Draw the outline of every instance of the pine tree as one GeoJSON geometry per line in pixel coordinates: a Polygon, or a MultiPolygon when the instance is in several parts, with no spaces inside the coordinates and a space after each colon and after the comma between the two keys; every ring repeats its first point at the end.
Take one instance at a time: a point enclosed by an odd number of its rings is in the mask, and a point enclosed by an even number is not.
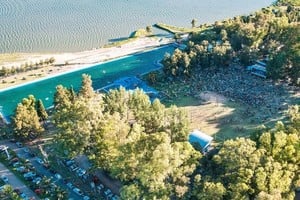
{"type": "Polygon", "coordinates": [[[21,103],[19,103],[17,107],[15,112],[15,116],[13,118],[13,125],[15,133],[16,136],[22,140],[27,140],[32,137],[34,138],[36,137],[44,130],[40,123],[39,118],[39,117],[35,108],[35,99],[33,95],[29,95],[29,97],[28,98],[24,98],[21,103]]]}
{"type": "Polygon", "coordinates": [[[81,97],[88,99],[93,97],[94,95],[95,97],[95,93],[93,89],[92,84],[91,76],[87,75],[88,74],[83,74],[82,77],[82,81],[81,88],[78,95],[81,97]]]}
{"type": "Polygon", "coordinates": [[[36,109],[37,111],[37,113],[40,119],[40,121],[44,121],[48,119],[48,115],[43,104],[42,100],[40,98],[37,103],[36,109]]]}

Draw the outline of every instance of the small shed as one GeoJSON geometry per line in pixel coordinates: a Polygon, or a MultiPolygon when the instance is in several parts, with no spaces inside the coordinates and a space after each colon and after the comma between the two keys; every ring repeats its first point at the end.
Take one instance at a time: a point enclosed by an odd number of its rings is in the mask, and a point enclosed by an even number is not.
{"type": "Polygon", "coordinates": [[[198,130],[195,130],[193,131],[189,134],[189,141],[192,145],[196,145],[196,146],[200,145],[201,149],[202,152],[206,151],[208,147],[211,143],[213,139],[214,138],[198,130]]]}

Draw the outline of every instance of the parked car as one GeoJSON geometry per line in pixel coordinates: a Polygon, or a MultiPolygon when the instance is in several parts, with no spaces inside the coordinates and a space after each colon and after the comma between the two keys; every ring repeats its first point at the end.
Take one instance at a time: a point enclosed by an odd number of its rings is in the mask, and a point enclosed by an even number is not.
{"type": "Polygon", "coordinates": [[[35,193],[39,195],[43,194],[44,192],[44,190],[40,188],[38,188],[34,190],[35,193]]]}
{"type": "Polygon", "coordinates": [[[29,199],[25,193],[21,193],[19,196],[21,197],[21,199],[25,200],[29,200],[29,199]]]}
{"type": "Polygon", "coordinates": [[[20,166],[16,168],[16,171],[21,172],[21,173],[26,172],[26,167],[24,166],[20,166]]]}
{"type": "Polygon", "coordinates": [[[71,171],[76,171],[79,167],[75,164],[74,164],[69,167],[71,171]]]}
{"type": "Polygon", "coordinates": [[[72,183],[70,182],[69,182],[66,184],[68,188],[73,189],[74,187],[72,183]]]}
{"type": "Polygon", "coordinates": [[[36,158],[35,160],[40,164],[43,165],[44,163],[44,162],[41,158],[37,157],[36,158]]]}
{"type": "Polygon", "coordinates": [[[63,177],[59,174],[57,173],[54,175],[57,179],[61,179],[63,177]]]}
{"type": "Polygon", "coordinates": [[[25,147],[24,146],[23,150],[25,153],[29,153],[29,148],[25,147]]]}
{"type": "Polygon", "coordinates": [[[77,175],[81,177],[83,175],[86,173],[86,170],[85,170],[81,168],[80,168],[76,170],[77,175]]]}
{"type": "Polygon", "coordinates": [[[76,188],[73,188],[73,190],[77,195],[82,196],[84,195],[82,191],[78,188],[74,187],[76,188]]]}
{"type": "Polygon", "coordinates": [[[68,167],[74,164],[76,162],[73,160],[67,160],[66,162],[66,166],[68,166],[68,167]]]}
{"type": "Polygon", "coordinates": [[[84,195],[83,200],[90,200],[90,197],[89,196],[85,196],[84,195]]]}
{"type": "Polygon", "coordinates": [[[104,185],[103,184],[99,184],[97,187],[97,188],[100,192],[103,188],[104,190],[104,185]]]}
{"type": "Polygon", "coordinates": [[[15,162],[14,164],[13,162],[13,167],[16,167],[22,164],[19,162],[15,162]]]}
{"type": "Polygon", "coordinates": [[[8,178],[6,176],[2,175],[1,178],[3,182],[8,183],[8,178]]]}
{"type": "Polygon", "coordinates": [[[107,196],[111,194],[112,194],[112,193],[110,189],[106,189],[104,192],[105,195],[107,196]]]}
{"type": "Polygon", "coordinates": [[[42,178],[41,177],[37,177],[35,178],[34,178],[32,182],[38,185],[42,180],[42,178]]]}
{"type": "Polygon", "coordinates": [[[24,145],[20,142],[16,142],[17,147],[22,148],[23,146],[24,145]]]}
{"type": "Polygon", "coordinates": [[[31,171],[28,172],[23,175],[25,177],[23,178],[31,177],[35,177],[36,175],[36,173],[31,171]]]}
{"type": "Polygon", "coordinates": [[[114,200],[119,200],[119,196],[115,195],[114,196],[113,195],[111,199],[114,200]]]}

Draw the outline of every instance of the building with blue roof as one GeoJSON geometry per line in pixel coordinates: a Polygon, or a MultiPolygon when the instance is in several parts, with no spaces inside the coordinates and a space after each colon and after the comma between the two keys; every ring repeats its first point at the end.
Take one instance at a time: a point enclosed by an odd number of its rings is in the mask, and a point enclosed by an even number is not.
{"type": "Polygon", "coordinates": [[[134,76],[130,77],[123,77],[117,80],[116,80],[111,84],[104,87],[100,89],[100,91],[109,92],[109,90],[119,89],[120,87],[124,87],[126,90],[131,91],[132,91],[138,88],[142,90],[149,96],[151,101],[152,101],[159,96],[159,92],[153,88],[147,85],[145,82],[138,78],[134,76]]]}
{"type": "Polygon", "coordinates": [[[200,148],[200,150],[203,152],[205,152],[211,143],[213,139],[214,138],[198,130],[193,130],[189,135],[189,142],[197,148],[201,147],[200,148]]]}

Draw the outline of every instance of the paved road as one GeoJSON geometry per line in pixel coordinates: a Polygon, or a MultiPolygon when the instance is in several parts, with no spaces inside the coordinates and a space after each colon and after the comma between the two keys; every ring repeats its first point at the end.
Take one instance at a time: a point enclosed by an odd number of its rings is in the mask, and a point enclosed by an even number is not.
{"type": "Polygon", "coordinates": [[[0,145],[5,145],[9,147],[11,149],[15,151],[20,158],[28,159],[32,164],[35,167],[37,174],[43,175],[47,177],[47,178],[51,178],[55,184],[61,187],[67,191],[68,191],[69,195],[69,199],[79,200],[84,198],[79,196],[75,193],[69,188],[64,184],[62,180],[64,178],[65,178],[62,174],[62,179],[60,179],[57,179],[50,171],[46,169],[40,164],[36,161],[36,157],[30,157],[27,152],[26,154],[24,151],[24,148],[21,148],[17,147],[15,143],[12,143],[6,140],[4,141],[5,140],[1,141],[0,140],[0,145]]]}
{"type": "Polygon", "coordinates": [[[14,189],[16,188],[20,189],[21,192],[25,193],[27,197],[34,197],[35,199],[39,199],[34,192],[30,189],[17,177],[8,169],[1,163],[0,164],[0,176],[5,175],[8,179],[8,184],[10,184],[14,189]]]}

